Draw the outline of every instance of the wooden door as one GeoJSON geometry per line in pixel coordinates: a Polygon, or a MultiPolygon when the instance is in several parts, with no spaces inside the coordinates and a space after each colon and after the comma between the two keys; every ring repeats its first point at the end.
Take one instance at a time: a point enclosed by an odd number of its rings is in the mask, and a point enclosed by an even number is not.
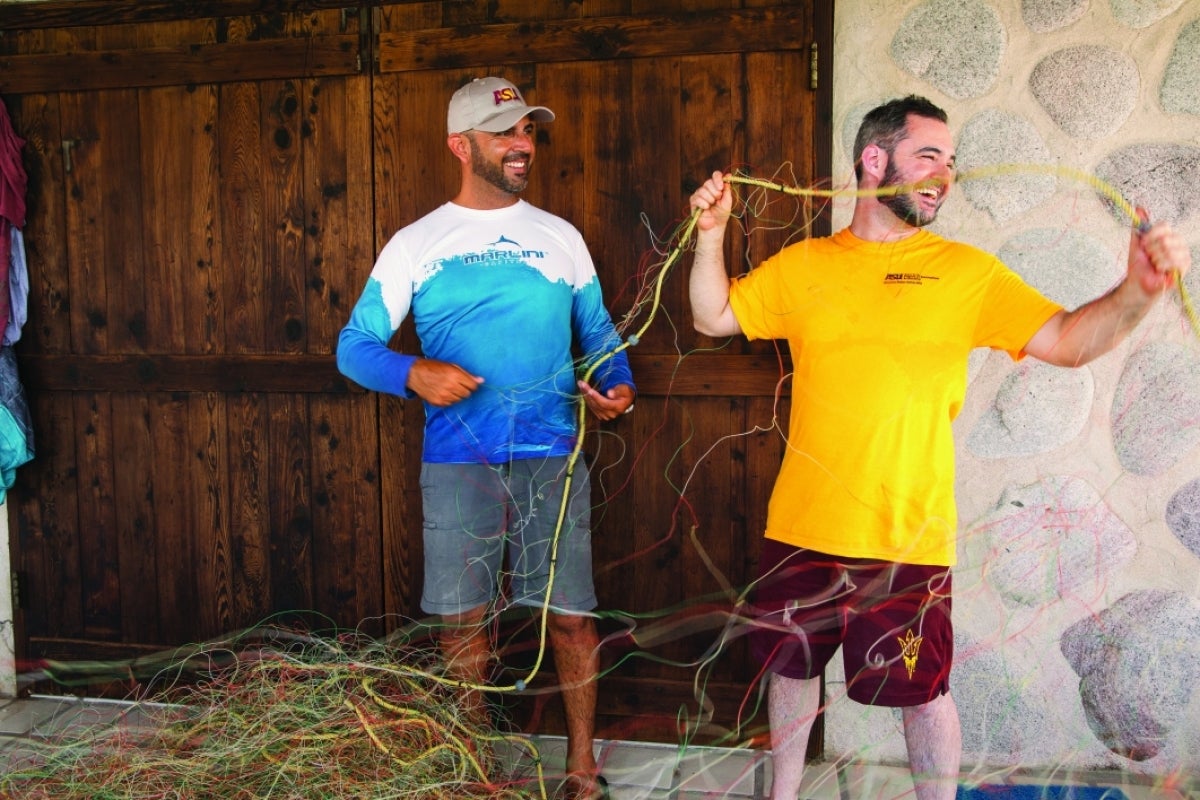
{"type": "MultiPolygon", "coordinates": [[[[585,452],[593,471],[595,561],[605,643],[600,736],[731,743],[761,734],[760,681],[745,653],[735,609],[753,566],[783,441],[775,423],[786,418],[786,360],[770,343],[716,342],[693,333],[686,298],[686,257],[663,269],[691,190],[712,170],[739,167],[806,185],[829,173],[831,0],[641,0],[372,3],[345,9],[304,2],[269,13],[244,0],[226,0],[193,19],[169,2],[90,4],[86,25],[70,1],[0,9],[0,92],[27,144],[30,179],[30,319],[17,350],[34,414],[37,454],[9,495],[14,561],[20,579],[19,650],[27,660],[120,658],[213,638],[265,620],[389,635],[420,615],[421,512],[418,483],[421,407],[368,393],[341,379],[333,365],[334,342],[378,251],[394,231],[445,201],[457,186],[456,166],[445,147],[445,105],[453,89],[478,74],[504,74],[559,116],[542,130],[529,200],[575,223],[589,243],[613,317],[641,336],[630,352],[640,393],[635,414],[587,431],[585,452]],[[811,85],[817,54],[825,72],[811,85]]],[[[546,672],[513,713],[532,729],[560,731],[546,672]]],[[[730,263],[749,265],[796,232],[794,227],[730,238],[730,263]]],[[[531,629],[517,620],[501,627],[502,663],[517,674],[528,665],[531,629]]],[[[407,325],[396,346],[416,348],[407,325]]]]}
{"type": "Polygon", "coordinates": [[[333,343],[357,288],[344,265],[373,258],[369,83],[361,65],[361,16],[334,11],[186,18],[174,4],[89,4],[87,15],[71,2],[2,9],[7,48],[0,88],[26,144],[30,213],[25,232],[30,254],[29,319],[17,348],[35,423],[36,456],[9,495],[24,653],[29,660],[125,657],[216,637],[267,620],[382,631],[381,543],[357,532],[378,529],[379,493],[366,465],[338,453],[339,439],[375,439],[376,430],[356,427],[372,398],[351,392],[332,365],[333,343]]]}

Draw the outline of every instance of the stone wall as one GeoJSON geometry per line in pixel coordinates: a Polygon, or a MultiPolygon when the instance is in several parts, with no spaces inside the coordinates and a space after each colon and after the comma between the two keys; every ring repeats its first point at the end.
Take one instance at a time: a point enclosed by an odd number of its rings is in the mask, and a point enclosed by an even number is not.
{"type": "MultiPolygon", "coordinates": [[[[1178,294],[1165,299],[1118,350],[1080,370],[1064,370],[978,350],[970,360],[968,400],[958,419],[960,545],[955,580],[956,666],[951,683],[964,725],[964,770],[982,776],[1000,767],[1116,769],[1159,776],[1200,773],[1200,654],[1200,337],[1191,329],[1178,294]]],[[[861,116],[880,101],[908,93],[924,94],[949,112],[963,178],[933,229],[996,253],[1035,286],[1070,308],[1108,290],[1123,274],[1131,220],[1107,194],[1110,189],[1182,231],[1200,263],[1200,5],[1195,0],[836,0],[834,185],[852,186],[851,144],[861,116]]],[[[840,696],[845,682],[839,668],[831,673],[826,752],[885,764],[906,759],[897,711],[861,707],[840,696]]],[[[847,224],[851,198],[835,208],[835,228],[847,224]]],[[[1200,296],[1200,269],[1184,286],[1200,296]]]]}

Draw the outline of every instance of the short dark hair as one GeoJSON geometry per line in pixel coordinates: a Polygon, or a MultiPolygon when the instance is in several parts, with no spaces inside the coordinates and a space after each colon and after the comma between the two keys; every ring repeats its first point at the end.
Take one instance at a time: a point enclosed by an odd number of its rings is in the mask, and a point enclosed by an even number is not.
{"type": "Polygon", "coordinates": [[[862,176],[861,158],[866,147],[875,143],[890,155],[906,133],[908,116],[912,114],[922,117],[938,120],[945,123],[949,120],[945,111],[924,97],[916,95],[908,95],[907,97],[895,99],[874,108],[865,115],[861,123],[855,140],[853,155],[856,178],[861,180],[862,176]]]}

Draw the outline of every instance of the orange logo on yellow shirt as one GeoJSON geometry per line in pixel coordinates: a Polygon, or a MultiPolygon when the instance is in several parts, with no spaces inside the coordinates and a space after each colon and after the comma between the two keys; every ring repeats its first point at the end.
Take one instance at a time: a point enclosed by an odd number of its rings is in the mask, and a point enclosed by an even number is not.
{"type": "Polygon", "coordinates": [[[923,641],[923,637],[918,636],[914,636],[913,630],[909,629],[904,637],[896,637],[901,647],[901,653],[910,681],[913,677],[918,659],[918,653],[920,646],[923,641]]]}
{"type": "Polygon", "coordinates": [[[941,279],[937,276],[925,275],[918,273],[887,273],[884,278],[884,284],[905,284],[922,285],[926,281],[935,281],[941,279]]]}

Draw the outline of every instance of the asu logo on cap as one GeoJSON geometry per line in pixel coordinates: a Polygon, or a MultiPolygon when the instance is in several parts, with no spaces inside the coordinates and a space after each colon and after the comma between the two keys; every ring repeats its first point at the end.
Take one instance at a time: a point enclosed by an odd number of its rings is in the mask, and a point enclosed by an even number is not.
{"type": "Polygon", "coordinates": [[[493,101],[496,106],[500,105],[505,102],[514,101],[523,102],[518,90],[513,87],[505,87],[493,91],[493,101]]]}
{"type": "Polygon", "coordinates": [[[510,128],[527,114],[533,122],[549,122],[554,120],[554,112],[543,106],[527,106],[521,93],[513,83],[502,78],[488,77],[475,79],[456,90],[450,100],[447,115],[447,133],[461,133],[472,129],[486,132],[499,133],[510,128]]]}

